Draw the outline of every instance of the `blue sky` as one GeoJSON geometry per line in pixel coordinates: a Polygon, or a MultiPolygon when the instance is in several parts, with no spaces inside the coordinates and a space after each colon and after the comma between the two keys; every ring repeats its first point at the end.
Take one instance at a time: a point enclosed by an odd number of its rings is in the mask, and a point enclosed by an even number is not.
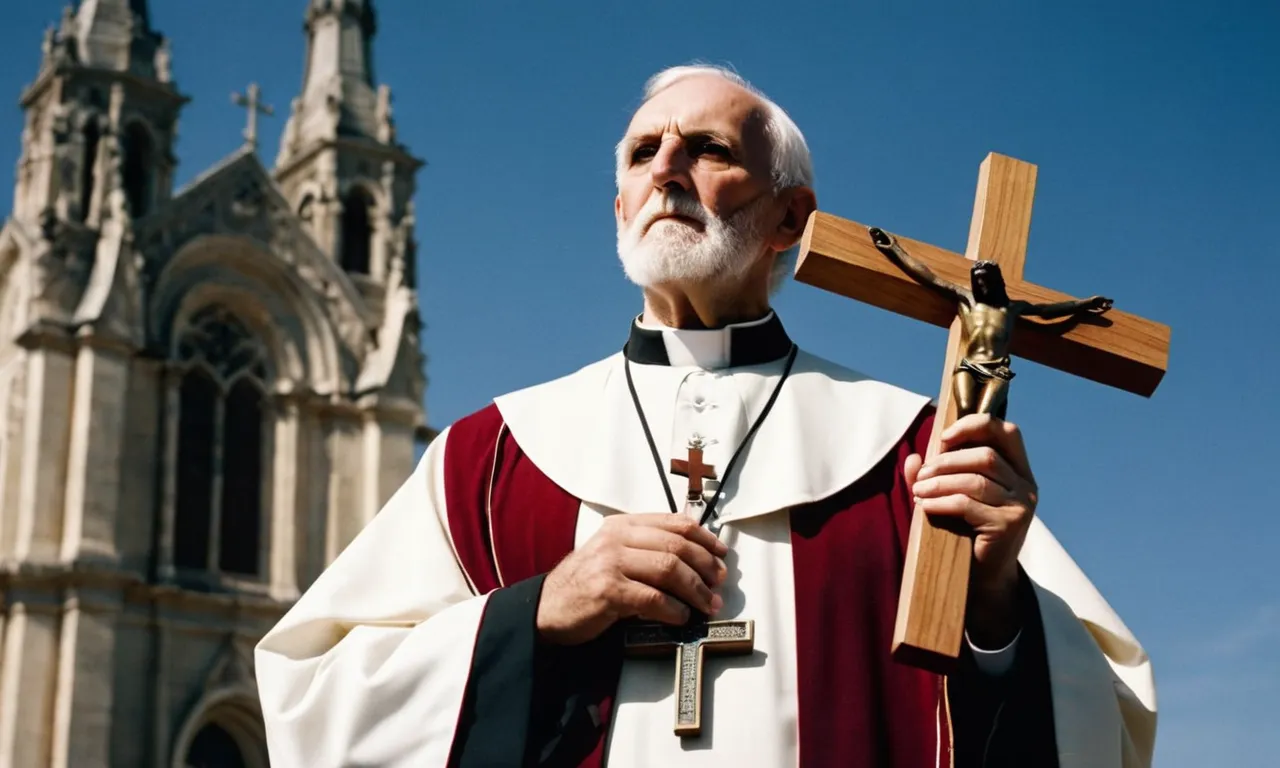
{"type": "MultiPolygon", "coordinates": [[[[1139,398],[1020,361],[1010,416],[1023,425],[1043,495],[1040,513],[1149,649],[1157,665],[1161,710],[1158,766],[1260,766],[1280,748],[1280,575],[1276,492],[1278,331],[1265,303],[1280,292],[1280,60],[1280,7],[1271,2],[1059,3],[910,4],[802,2],[539,3],[382,0],[376,76],[393,87],[401,139],[429,163],[419,177],[418,213],[430,421],[441,427],[505,391],[554,377],[619,349],[639,299],[620,274],[614,250],[611,152],[649,73],[693,58],[732,64],[789,110],[808,137],[817,168],[819,205],[826,210],[953,249],[964,249],[978,164],[989,150],[1037,163],[1040,173],[1026,278],[1072,294],[1111,294],[1121,308],[1173,326],[1171,370],[1153,399],[1139,398]]],[[[228,97],[254,79],[282,113],[301,83],[303,0],[188,2],[152,2],[153,22],[173,39],[175,79],[193,100],[180,123],[180,184],[237,148],[244,117],[228,97]]],[[[791,333],[811,350],[921,392],[936,391],[945,332],[793,284],[776,303],[791,333]]],[[[15,167],[21,124],[16,96],[36,71],[42,29],[60,15],[58,1],[6,2],[0,41],[0,167],[15,167]]],[[[265,120],[262,154],[270,165],[283,119],[265,120]]],[[[8,211],[12,191],[4,184],[0,204],[8,211]]]]}

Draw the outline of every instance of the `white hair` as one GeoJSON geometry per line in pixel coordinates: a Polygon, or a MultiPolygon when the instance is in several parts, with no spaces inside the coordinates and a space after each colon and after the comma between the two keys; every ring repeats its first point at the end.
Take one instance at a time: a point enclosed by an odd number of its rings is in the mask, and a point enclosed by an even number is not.
{"type": "MultiPolygon", "coordinates": [[[[697,63],[670,67],[655,74],[646,81],[642,95],[641,106],[666,89],[683,80],[698,76],[712,76],[719,77],[749,92],[761,101],[764,107],[765,134],[770,146],[772,192],[776,195],[789,188],[814,186],[814,178],[811,155],[806,141],[798,126],[784,110],[761,91],[732,69],[724,66],[697,63]]],[[[771,290],[776,290],[790,271],[798,250],[797,246],[779,254],[771,278],[771,290]]],[[[615,147],[616,183],[621,189],[622,178],[628,164],[628,146],[625,139],[615,147]]]]}
{"type": "MultiPolygon", "coordinates": [[[[801,186],[812,187],[814,182],[811,156],[805,138],[797,125],[784,110],[739,74],[727,67],[707,64],[691,64],[671,67],[661,71],[649,78],[644,87],[641,106],[661,92],[681,81],[696,76],[717,76],[738,86],[757,97],[765,107],[765,131],[770,145],[773,192],[776,194],[786,189],[801,186]]],[[[616,162],[619,178],[625,170],[627,160],[625,140],[616,146],[616,162]]]]}

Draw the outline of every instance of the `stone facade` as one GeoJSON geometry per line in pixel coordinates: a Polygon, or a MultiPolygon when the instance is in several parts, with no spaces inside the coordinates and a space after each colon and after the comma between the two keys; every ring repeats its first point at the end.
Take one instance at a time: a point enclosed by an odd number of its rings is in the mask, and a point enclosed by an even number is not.
{"type": "Polygon", "coordinates": [[[266,766],[251,647],[373,515],[411,470],[419,443],[426,438],[419,310],[414,281],[413,198],[419,161],[396,141],[387,87],[376,88],[367,64],[376,24],[371,0],[311,0],[306,10],[307,70],[273,169],[264,168],[252,141],[179,191],[173,191],[173,140],[185,97],[171,80],[169,42],[151,26],[146,0],[82,0],[46,35],[39,70],[22,97],[25,119],[13,212],[0,230],[0,765],[7,768],[125,766],[228,768],[266,766]]]}

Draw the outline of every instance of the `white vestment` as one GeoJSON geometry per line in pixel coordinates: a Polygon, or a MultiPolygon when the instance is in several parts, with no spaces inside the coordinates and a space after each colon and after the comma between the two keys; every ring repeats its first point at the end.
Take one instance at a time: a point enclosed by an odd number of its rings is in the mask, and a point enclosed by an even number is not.
{"type": "MultiPolygon", "coordinates": [[[[256,669],[273,765],[317,767],[346,765],[443,766],[448,757],[486,596],[477,594],[454,556],[445,506],[443,462],[450,434],[447,428],[429,447],[418,468],[370,524],[318,579],[256,649],[256,669]]],[[[895,447],[928,400],[801,352],[774,406],[733,474],[721,490],[719,536],[730,546],[730,579],[721,590],[726,606],[716,618],[754,618],[756,652],[751,658],[709,657],[706,663],[702,737],[683,741],[673,736],[672,661],[628,660],[622,669],[608,745],[610,768],[797,764],[796,649],[789,510],[847,488],[895,447]]],[[[1020,559],[1037,590],[1052,683],[1054,723],[1061,768],[1144,768],[1150,764],[1155,728],[1155,694],[1151,665],[1140,644],[1039,520],[1034,521],[1020,559]]],[[[575,542],[587,540],[608,514],[667,511],[668,503],[624,379],[622,355],[614,355],[561,379],[499,398],[496,405],[520,446],[547,477],[582,501],[575,542]]],[[[705,461],[724,468],[780,377],[782,362],[726,369],[728,331],[666,331],[669,366],[631,365],[635,385],[656,444],[670,458],[683,456],[694,434],[707,441],[705,461]]],[[[687,479],[667,475],[676,502],[685,496],[687,479]]],[[[985,662],[997,675],[1004,662],[999,652],[985,662]]]]}

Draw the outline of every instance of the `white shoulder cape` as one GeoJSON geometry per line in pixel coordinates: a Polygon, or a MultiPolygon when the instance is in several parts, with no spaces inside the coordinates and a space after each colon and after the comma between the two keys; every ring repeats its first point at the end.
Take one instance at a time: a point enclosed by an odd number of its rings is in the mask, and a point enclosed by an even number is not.
{"type": "MultiPolygon", "coordinates": [[[[353,765],[410,766],[443,765],[448,754],[468,674],[471,650],[488,595],[476,595],[453,557],[444,490],[444,457],[450,436],[447,428],[430,446],[413,475],[255,649],[256,674],[272,763],[317,767],[353,765]]],[[[1053,688],[1056,733],[1062,768],[1145,768],[1150,765],[1155,731],[1155,696],[1151,664],[1140,644],[1044,526],[1034,522],[1020,558],[1038,589],[1053,688]]],[[[894,447],[928,400],[802,353],[790,384],[756,438],[739,478],[724,490],[734,516],[764,515],[831,494],[857,479],[894,447]]],[[[664,510],[667,503],[646,464],[634,473],[626,462],[650,459],[615,356],[556,381],[499,398],[498,406],[523,449],[551,479],[582,499],[621,510],[664,510]]],[[[636,385],[647,393],[673,391],[679,382],[665,372],[636,370],[636,385]]],[[[779,373],[773,366],[735,370],[747,390],[760,391],[779,373]]],[[[672,406],[656,402],[649,417],[658,445],[668,444],[672,406]]]]}
{"type": "MultiPolygon", "coordinates": [[[[826,498],[852,484],[880,461],[900,440],[928,402],[926,398],[800,351],[777,400],[723,491],[726,522],[766,514],[826,498]]],[[[625,512],[666,511],[667,503],[628,389],[620,353],[557,380],[499,397],[495,402],[518,444],[547,477],[582,501],[625,512]]],[[[670,445],[676,389],[695,367],[631,365],[657,447],[670,445]]],[[[753,417],[782,373],[779,362],[712,373],[731,376],[744,392],[760,394],[747,407],[753,417]]]]}
{"type": "MultiPolygon", "coordinates": [[[[1019,560],[1037,588],[1044,627],[1054,696],[1055,723],[1062,768],[1149,767],[1154,746],[1156,703],[1153,670],[1144,648],[1038,517],[1031,526],[1019,560]]],[[[823,499],[851,485],[895,448],[929,399],[802,351],[784,388],[745,456],[740,470],[725,489],[727,521],[767,514],[823,499]]],[[[628,391],[620,352],[565,377],[499,397],[495,402],[517,442],[548,478],[587,503],[624,511],[661,511],[667,503],[652,471],[647,444],[628,391]]],[[[637,386],[644,394],[672,392],[690,368],[632,365],[637,386]]],[[[673,396],[646,397],[646,414],[657,446],[669,445],[673,396]]],[[[734,376],[761,377],[763,387],[777,380],[777,364],[735,369],[734,376]]]]}

